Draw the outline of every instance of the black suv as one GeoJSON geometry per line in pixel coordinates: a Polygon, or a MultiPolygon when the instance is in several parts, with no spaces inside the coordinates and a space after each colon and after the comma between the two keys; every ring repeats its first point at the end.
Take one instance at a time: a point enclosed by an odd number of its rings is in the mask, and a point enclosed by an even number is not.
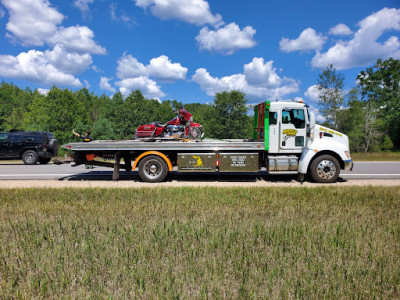
{"type": "Polygon", "coordinates": [[[50,162],[51,158],[57,155],[58,149],[58,143],[51,132],[35,131],[11,131],[4,133],[0,133],[0,159],[22,159],[25,164],[32,165],[37,163],[46,164],[50,162]]]}

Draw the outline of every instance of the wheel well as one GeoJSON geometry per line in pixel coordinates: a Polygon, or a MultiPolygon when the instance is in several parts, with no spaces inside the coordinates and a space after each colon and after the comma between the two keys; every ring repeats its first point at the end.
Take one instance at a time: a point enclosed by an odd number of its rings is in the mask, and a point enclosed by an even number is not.
{"type": "Polygon", "coordinates": [[[139,163],[141,159],[148,156],[149,155],[154,155],[158,156],[164,160],[167,164],[169,172],[170,171],[172,171],[172,164],[169,158],[164,154],[160,152],[156,151],[148,151],[139,155],[135,160],[133,165],[132,170],[135,170],[139,163]]]}
{"type": "Polygon", "coordinates": [[[312,159],[309,164],[308,170],[315,159],[322,155],[329,155],[335,157],[338,161],[340,165],[340,168],[343,169],[345,168],[345,166],[344,162],[340,156],[336,153],[332,151],[326,150],[325,150],[317,153],[312,159]]]}

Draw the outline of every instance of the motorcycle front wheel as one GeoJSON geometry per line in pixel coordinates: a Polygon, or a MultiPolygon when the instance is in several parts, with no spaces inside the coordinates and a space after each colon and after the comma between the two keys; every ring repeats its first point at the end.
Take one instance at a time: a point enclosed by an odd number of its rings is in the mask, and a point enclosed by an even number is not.
{"type": "Polygon", "coordinates": [[[188,130],[188,135],[189,139],[195,140],[201,138],[201,137],[203,133],[201,128],[199,127],[194,127],[188,130]]]}

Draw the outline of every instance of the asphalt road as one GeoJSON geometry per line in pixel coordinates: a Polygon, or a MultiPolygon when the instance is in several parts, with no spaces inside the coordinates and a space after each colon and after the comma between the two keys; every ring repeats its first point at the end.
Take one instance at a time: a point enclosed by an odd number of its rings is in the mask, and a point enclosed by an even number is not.
{"type": "MultiPolygon", "coordinates": [[[[0,180],[101,180],[112,180],[112,168],[94,166],[94,169],[86,169],[84,165],[74,167],[70,164],[57,165],[53,164],[31,166],[13,162],[2,161],[0,164],[0,180]]],[[[340,177],[347,180],[358,179],[365,179],[369,180],[380,179],[400,179],[400,162],[356,162],[353,171],[349,172],[342,172],[340,177]]],[[[267,181],[289,181],[297,176],[292,174],[274,175],[269,175],[265,172],[261,172],[256,175],[252,174],[215,174],[211,173],[203,174],[199,173],[193,174],[194,173],[181,174],[174,172],[173,179],[179,181],[216,181],[245,182],[258,180],[260,178],[267,181]]],[[[120,175],[120,181],[126,180],[141,181],[137,172],[125,172],[121,170],[120,175]]]]}

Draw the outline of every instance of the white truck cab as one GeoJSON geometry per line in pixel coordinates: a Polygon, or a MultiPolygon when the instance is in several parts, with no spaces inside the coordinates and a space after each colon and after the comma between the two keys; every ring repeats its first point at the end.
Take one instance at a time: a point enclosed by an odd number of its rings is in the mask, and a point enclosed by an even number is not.
{"type": "Polygon", "coordinates": [[[314,180],[318,182],[333,182],[337,180],[341,169],[348,170],[352,169],[353,165],[350,154],[348,137],[344,134],[331,129],[315,124],[315,116],[303,102],[282,101],[278,102],[263,102],[255,107],[254,139],[258,141],[264,141],[265,149],[270,157],[269,162],[269,171],[279,171],[276,167],[277,163],[272,160],[277,158],[281,164],[280,169],[285,168],[282,164],[292,161],[300,156],[298,163],[297,170],[301,176],[309,173],[314,180]],[[268,127],[263,125],[268,123],[268,127]],[[285,159],[285,155],[289,158],[285,159]]]}

